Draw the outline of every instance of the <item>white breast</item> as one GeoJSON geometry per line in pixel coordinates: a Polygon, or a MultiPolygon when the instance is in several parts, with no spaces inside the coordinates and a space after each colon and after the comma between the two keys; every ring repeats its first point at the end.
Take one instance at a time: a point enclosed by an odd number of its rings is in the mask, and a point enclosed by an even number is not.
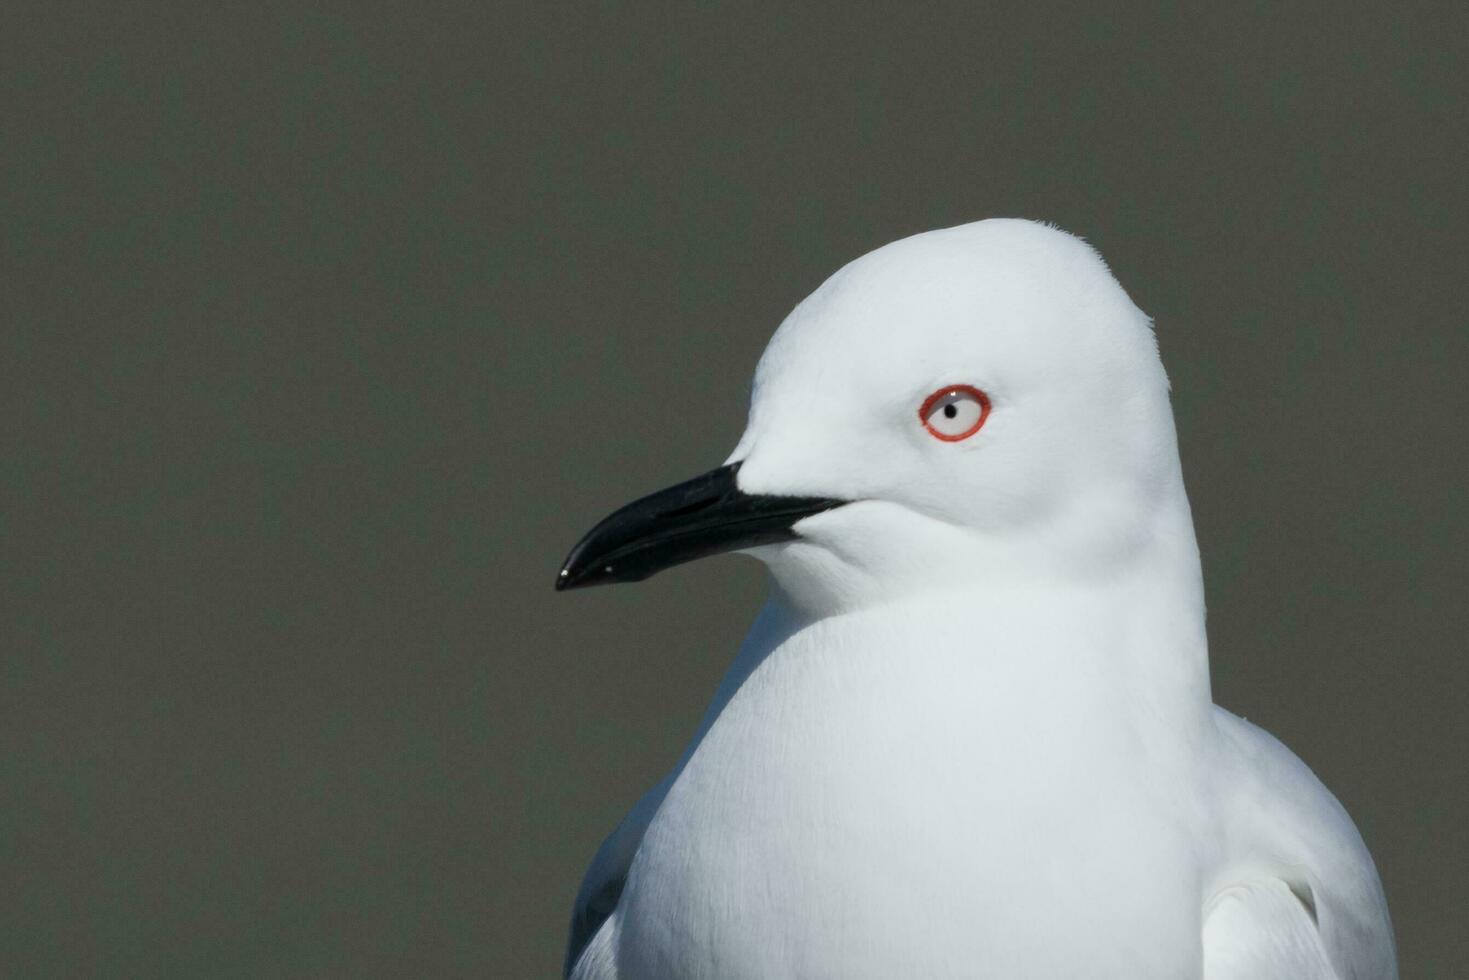
{"type": "Polygon", "coordinates": [[[1106,675],[1106,663],[1123,664],[1083,614],[1049,616],[1044,634],[1032,620],[1017,637],[1018,620],[989,611],[925,605],[880,610],[826,620],[795,635],[765,658],[719,713],[676,781],[642,841],[619,909],[623,975],[646,978],[977,976],[1183,978],[1200,962],[1199,877],[1190,855],[1188,818],[1174,804],[1186,769],[1181,754],[1153,745],[1155,720],[1131,709],[1126,687],[1106,675]]]}

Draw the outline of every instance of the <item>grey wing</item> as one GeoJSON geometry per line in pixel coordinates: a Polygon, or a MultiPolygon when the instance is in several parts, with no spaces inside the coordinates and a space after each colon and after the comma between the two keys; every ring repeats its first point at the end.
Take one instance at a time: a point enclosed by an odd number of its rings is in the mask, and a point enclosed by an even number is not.
{"type": "Polygon", "coordinates": [[[599,930],[616,909],[625,884],[630,866],[649,824],[664,798],[673,779],[671,774],[643,796],[601,846],[584,877],[573,908],[563,978],[570,977],[580,958],[599,930]]]}

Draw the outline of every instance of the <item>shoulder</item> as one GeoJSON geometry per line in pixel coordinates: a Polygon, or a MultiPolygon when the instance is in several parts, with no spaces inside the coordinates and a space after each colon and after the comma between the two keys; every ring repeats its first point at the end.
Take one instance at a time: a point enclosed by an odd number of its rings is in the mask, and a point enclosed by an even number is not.
{"type": "Polygon", "coordinates": [[[1265,730],[1217,707],[1214,719],[1220,735],[1221,754],[1214,771],[1213,795],[1220,820],[1222,854],[1208,894],[1217,895],[1245,881],[1263,877],[1278,879],[1294,894],[1315,924],[1323,944],[1343,980],[1385,980],[1396,977],[1395,954],[1385,898],[1373,861],[1347,811],[1302,760],[1265,730]]]}
{"type": "Polygon", "coordinates": [[[633,859],[652,819],[667,793],[673,777],[669,776],[656,785],[641,798],[602,844],[585,874],[574,904],[563,976],[570,976],[582,955],[603,925],[615,912],[633,859]]]}

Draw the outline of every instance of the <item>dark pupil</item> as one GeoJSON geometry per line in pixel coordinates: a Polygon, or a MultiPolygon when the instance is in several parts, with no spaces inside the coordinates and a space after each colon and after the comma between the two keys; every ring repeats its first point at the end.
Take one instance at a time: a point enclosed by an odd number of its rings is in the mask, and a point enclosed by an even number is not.
{"type": "Polygon", "coordinates": [[[957,413],[957,408],[952,402],[943,406],[943,412],[946,418],[952,419],[956,417],[957,413]]]}

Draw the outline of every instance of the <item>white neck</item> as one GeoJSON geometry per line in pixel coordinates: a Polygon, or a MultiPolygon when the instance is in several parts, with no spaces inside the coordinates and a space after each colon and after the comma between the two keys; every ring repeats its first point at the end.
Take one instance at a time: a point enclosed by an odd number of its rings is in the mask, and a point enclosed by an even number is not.
{"type": "Polygon", "coordinates": [[[1109,578],[1046,584],[1030,579],[964,583],[954,589],[907,594],[886,603],[842,611],[816,611],[793,599],[778,577],[774,577],[771,597],[719,688],[700,732],[707,731],[736,692],[771,660],[808,656],[811,649],[836,649],[845,653],[803,666],[801,672],[829,672],[831,684],[861,683],[857,669],[862,658],[907,658],[904,668],[923,673],[925,662],[958,686],[975,685],[1006,692],[1005,697],[1034,701],[1033,710],[1047,716],[1076,719],[1099,712],[1146,718],[1183,735],[1205,723],[1211,705],[1201,577],[1186,499],[1181,509],[1163,513],[1150,551],[1109,578]],[[1087,702],[1083,713],[1062,695],[1072,691],[1087,702]]]}

